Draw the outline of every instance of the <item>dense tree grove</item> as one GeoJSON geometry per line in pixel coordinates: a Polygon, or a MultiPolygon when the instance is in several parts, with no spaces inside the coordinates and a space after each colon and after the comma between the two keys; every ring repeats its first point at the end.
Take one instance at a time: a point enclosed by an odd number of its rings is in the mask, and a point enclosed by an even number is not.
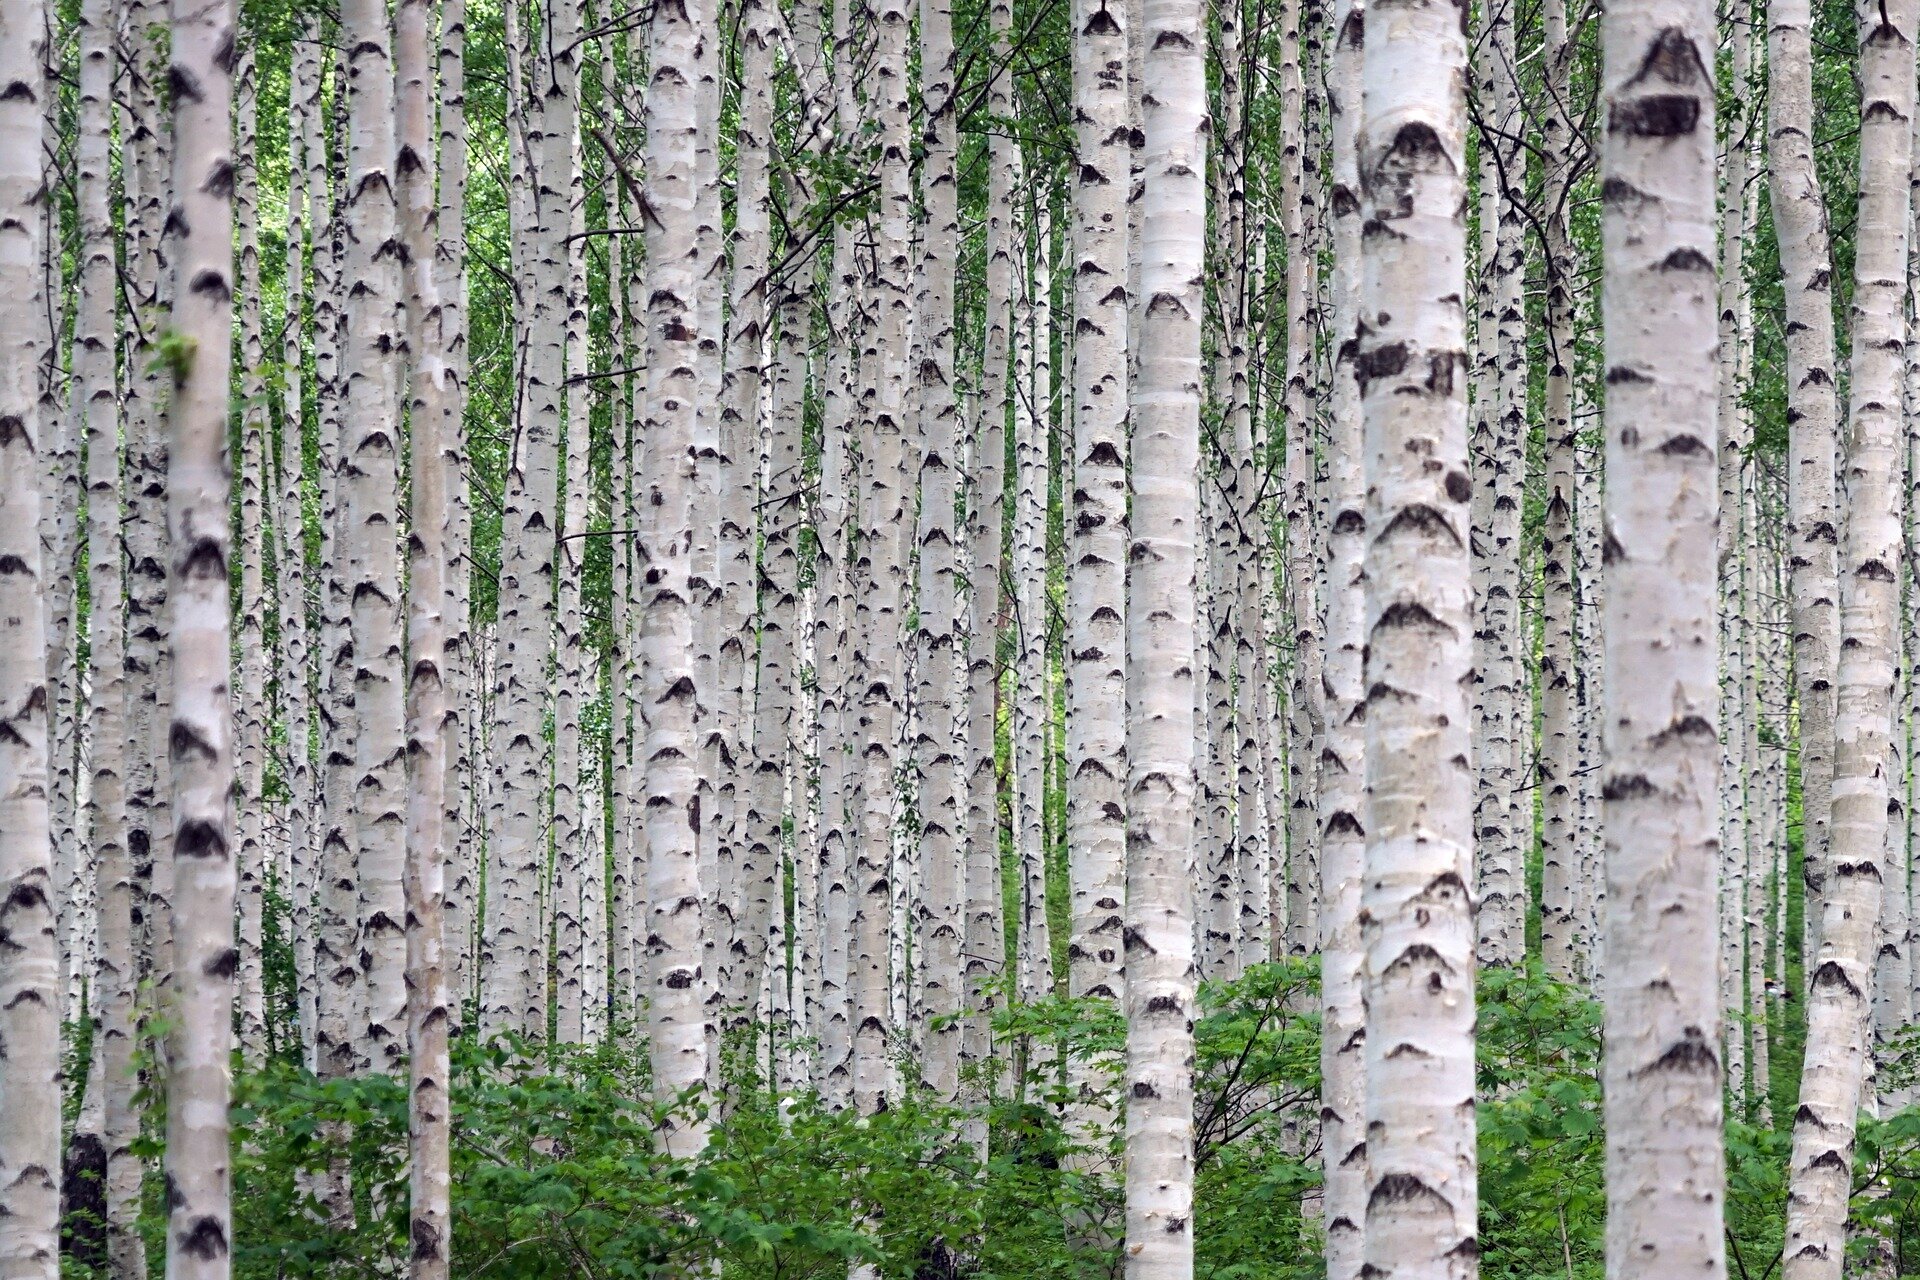
{"type": "Polygon", "coordinates": [[[0,0],[0,1277],[761,1277],[1211,1280],[1828,1280],[1920,1274],[1920,573],[1920,0],[656,0],[0,0]]]}

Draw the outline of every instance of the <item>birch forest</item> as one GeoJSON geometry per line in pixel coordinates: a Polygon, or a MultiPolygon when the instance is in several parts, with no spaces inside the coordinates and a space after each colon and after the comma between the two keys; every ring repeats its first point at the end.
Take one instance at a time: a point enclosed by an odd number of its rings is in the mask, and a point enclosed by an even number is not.
{"type": "Polygon", "coordinates": [[[1893,1280],[1920,1274],[1920,334],[1919,0],[102,0],[0,0],[0,1280],[693,1280],[1893,1280]]]}

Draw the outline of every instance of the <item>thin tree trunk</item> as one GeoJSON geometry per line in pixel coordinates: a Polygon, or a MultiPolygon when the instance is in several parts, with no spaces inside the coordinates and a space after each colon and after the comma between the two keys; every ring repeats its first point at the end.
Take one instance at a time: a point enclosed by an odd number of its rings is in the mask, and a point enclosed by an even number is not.
{"type": "Polygon", "coordinates": [[[1471,898],[1473,794],[1466,681],[1472,661],[1465,377],[1465,34],[1457,12],[1403,0],[1377,0],[1369,7],[1358,143],[1362,214],[1362,306],[1375,325],[1359,334],[1355,363],[1362,405],[1366,467],[1365,842],[1363,916],[1368,1184],[1364,1255],[1368,1269],[1396,1274],[1472,1276],[1477,1214],[1474,1096],[1474,927],[1471,898]]]}
{"type": "Polygon", "coordinates": [[[1562,982],[1578,977],[1577,957],[1583,946],[1576,903],[1578,862],[1574,846],[1574,483],[1577,438],[1572,411],[1573,320],[1572,291],[1575,270],[1569,224],[1573,161],[1567,103],[1574,51],[1568,39],[1565,0],[1546,0],[1543,6],[1546,48],[1542,150],[1545,169],[1543,248],[1546,272],[1545,454],[1547,486],[1540,550],[1543,574],[1543,630],[1539,682],[1542,708],[1539,778],[1542,808],[1541,954],[1546,973],[1562,982]]]}
{"type": "Polygon", "coordinates": [[[1834,682],[1838,647],[1836,529],[1834,460],[1837,426],[1831,286],[1832,268],[1826,209],[1813,154],[1811,13],[1804,0],[1767,0],[1769,189],[1784,286],[1792,627],[1795,692],[1800,721],[1806,943],[1816,945],[1826,883],[1834,754],[1834,682]]]}
{"type": "Polygon", "coordinates": [[[232,314],[231,60],[235,32],[228,7],[173,0],[170,79],[174,146],[169,251],[174,274],[169,343],[163,349],[171,377],[167,566],[171,647],[170,754],[175,875],[171,931],[178,963],[168,1067],[166,1155],[168,1198],[167,1275],[178,1280],[225,1280],[230,1271],[231,1221],[228,1113],[235,990],[234,923],[236,876],[232,822],[233,718],[229,700],[230,517],[228,439],[232,314]]]}
{"type": "Polygon", "coordinates": [[[582,704],[588,700],[590,667],[582,612],[589,518],[589,401],[585,208],[577,112],[560,122],[569,139],[565,256],[567,276],[564,314],[566,427],[559,544],[557,548],[557,653],[554,705],[555,740],[552,809],[555,936],[555,1038],[562,1043],[582,1044],[585,1009],[583,959],[585,929],[581,908],[584,880],[589,873],[581,780],[584,750],[582,704]]]}
{"type": "Polygon", "coordinates": [[[254,47],[249,39],[238,52],[233,85],[236,113],[234,209],[238,234],[241,424],[239,626],[236,698],[237,771],[235,804],[238,830],[240,1043],[245,1062],[255,1066],[265,1059],[267,1034],[263,979],[262,926],[266,871],[263,793],[267,733],[263,579],[266,398],[264,335],[260,304],[259,175],[257,148],[257,72],[254,47]]]}
{"type": "Polygon", "coordinates": [[[1863,5],[1857,11],[1861,109],[1849,440],[1846,465],[1847,524],[1840,606],[1830,873],[1822,889],[1818,951],[1808,964],[1807,1035],[1789,1168],[1784,1280],[1836,1280],[1843,1272],[1854,1133],[1868,1055],[1869,997],[1882,898],[1889,793],[1886,773],[1897,651],[1899,572],[1904,495],[1897,479],[1905,324],[1904,303],[1915,90],[1915,2],[1895,0],[1883,7],[1863,5]]]}
{"type": "Polygon", "coordinates": [[[408,584],[407,783],[405,893],[408,1078],[409,1082],[409,1274],[412,1280],[447,1280],[451,1258],[449,995],[444,949],[447,746],[458,717],[450,712],[443,675],[446,646],[448,491],[459,458],[458,375],[447,357],[458,337],[439,301],[434,176],[434,69],[428,53],[433,0],[405,0],[395,9],[395,200],[404,259],[401,286],[405,312],[410,439],[410,523],[408,584]]]}
{"type": "Polygon", "coordinates": [[[80,233],[73,380],[87,445],[88,646],[91,692],[87,733],[91,744],[91,801],[88,807],[89,851],[95,879],[98,942],[90,989],[103,1124],[107,1253],[115,1277],[144,1275],[144,1247],[135,1233],[143,1168],[133,1149],[141,1124],[134,1096],[137,1027],[134,910],[126,812],[128,692],[123,598],[122,487],[115,349],[116,289],[110,183],[111,93],[115,72],[111,0],[91,0],[81,12],[77,208],[80,233]]]}
{"type": "Polygon", "coordinates": [[[1143,299],[1131,399],[1134,406],[1133,542],[1128,587],[1128,852],[1126,919],[1127,1102],[1124,1258],[1127,1280],[1180,1280],[1193,1274],[1193,1027],[1195,994],[1190,858],[1194,832],[1194,623],[1203,263],[1206,222],[1205,168],[1208,137],[1203,12],[1196,0],[1148,0],[1140,33],[1144,147],[1140,283],[1143,299]]]}
{"type": "Polygon", "coordinates": [[[287,926],[293,948],[298,1019],[304,1062],[312,1069],[317,993],[314,966],[314,837],[316,804],[311,753],[311,665],[307,639],[305,484],[305,401],[304,364],[308,226],[313,224],[317,251],[319,220],[308,216],[325,194],[325,167],[319,132],[321,79],[316,20],[306,20],[292,48],[288,100],[289,142],[284,305],[280,338],[283,383],[275,517],[279,647],[277,677],[279,708],[287,733],[286,761],[281,771],[286,798],[283,815],[286,877],[279,888],[290,904],[287,926]]]}
{"type": "MultiPolygon", "coordinates": [[[[971,608],[968,646],[966,909],[964,944],[967,1017],[962,1028],[962,1071],[990,1072],[994,1045],[990,1019],[997,1001],[991,989],[999,979],[1005,956],[1001,891],[999,828],[999,778],[995,757],[998,709],[1005,443],[1014,276],[1012,198],[1018,162],[1017,143],[997,129],[989,136],[985,248],[985,327],[978,420],[968,504],[971,608]]],[[[1013,15],[1010,0],[992,0],[989,5],[990,69],[986,92],[989,113],[999,119],[1012,115],[1009,42],[1013,15]]],[[[984,1158],[988,1132],[983,1119],[969,1124],[969,1145],[984,1158]]],[[[986,1091],[969,1090],[965,1101],[977,1108],[991,1093],[991,1078],[986,1091]]]]}
{"type": "MultiPolygon", "coordinates": [[[[0,1274],[21,1280],[52,1280],[59,1275],[60,1063],[59,959],[48,789],[48,659],[41,535],[42,473],[53,426],[42,411],[40,374],[49,336],[39,319],[46,303],[41,261],[46,225],[33,206],[42,198],[42,110],[51,86],[43,60],[48,42],[43,5],[27,0],[0,12],[0,82],[8,85],[0,120],[0,291],[7,342],[0,358],[0,616],[0,1047],[0,1274]]],[[[105,127],[92,146],[100,187],[105,187],[105,127]]],[[[104,127],[104,101],[90,113],[104,127]]]]}
{"type": "Polygon", "coordinates": [[[447,691],[449,710],[445,831],[453,833],[443,927],[443,961],[449,993],[449,1016],[459,1024],[464,1000],[470,992],[480,845],[484,836],[475,757],[467,745],[479,727],[480,692],[470,610],[472,558],[471,513],[464,481],[467,458],[464,423],[468,362],[465,203],[468,170],[465,95],[466,0],[441,0],[437,52],[439,83],[439,145],[434,288],[451,376],[447,412],[456,429],[440,441],[448,453],[448,524],[444,547],[446,602],[443,615],[442,681],[447,691]]]}
{"type": "Polygon", "coordinates": [[[1356,360],[1361,319],[1361,214],[1357,149],[1366,7],[1358,0],[1343,0],[1335,8],[1335,36],[1328,83],[1332,139],[1333,341],[1336,353],[1332,380],[1329,448],[1331,509],[1325,663],[1327,734],[1319,788],[1322,1106],[1321,1111],[1327,1280],[1359,1280],[1363,1265],[1367,1178],[1365,1012],[1362,1001],[1363,964],[1360,906],[1365,847],[1363,819],[1366,747],[1364,700],[1366,498],[1363,436],[1356,360]]]}
{"type": "Polygon", "coordinates": [[[1481,251],[1490,272],[1481,318],[1483,357],[1481,393],[1488,402],[1475,423],[1481,437],[1474,495],[1479,608],[1475,666],[1481,671],[1475,726],[1478,937],[1480,958],[1487,964],[1518,964],[1525,958],[1527,905],[1526,856],[1532,831],[1514,826],[1521,758],[1513,727],[1520,684],[1520,569],[1528,349],[1522,293],[1527,233],[1520,188],[1524,187],[1513,10],[1506,4],[1489,4],[1479,47],[1476,80],[1497,139],[1481,145],[1481,251]]]}

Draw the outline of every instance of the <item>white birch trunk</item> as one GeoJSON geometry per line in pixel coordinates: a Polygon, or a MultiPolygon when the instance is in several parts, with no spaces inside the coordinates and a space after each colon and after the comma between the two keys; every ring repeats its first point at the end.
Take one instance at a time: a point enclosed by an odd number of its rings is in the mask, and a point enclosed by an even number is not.
{"type": "MultiPolygon", "coordinates": [[[[0,123],[0,282],[6,343],[0,351],[0,1100],[0,1274],[14,1280],[54,1280],[60,1271],[59,1220],[60,994],[49,799],[46,605],[41,540],[42,473],[53,425],[41,405],[40,364],[48,348],[41,255],[47,228],[33,208],[43,189],[41,113],[51,87],[43,61],[47,41],[43,5],[27,0],[0,11],[0,81],[5,87],[0,123]]],[[[95,145],[104,163],[104,128],[95,145]]]]}
{"type": "Polygon", "coordinates": [[[457,336],[438,300],[434,144],[434,69],[428,53],[432,0],[403,0],[394,13],[395,198],[404,260],[401,289],[404,302],[411,455],[407,601],[408,624],[406,853],[404,874],[409,1122],[409,1280],[446,1280],[451,1268],[449,999],[444,947],[447,747],[458,718],[449,712],[443,675],[446,646],[448,488],[459,458],[458,375],[446,357],[457,336]]]}
{"type": "Polygon", "coordinates": [[[1898,0],[1882,8],[1863,6],[1858,10],[1861,116],[1849,435],[1846,463],[1847,525],[1842,560],[1831,841],[1816,952],[1808,963],[1807,1034],[1789,1168],[1785,1280],[1836,1280],[1843,1272],[1856,1114],[1867,1069],[1871,979],[1884,886],[1891,710],[1897,670],[1898,599],[1904,505],[1898,474],[1905,285],[1915,92],[1914,55],[1916,4],[1898,0]]]}
{"type": "Polygon", "coordinates": [[[1333,342],[1336,351],[1331,392],[1329,564],[1325,662],[1327,733],[1319,780],[1321,1011],[1321,1131],[1327,1280],[1359,1280],[1364,1260],[1367,1178],[1365,1017],[1362,996],[1364,959],[1360,912],[1365,843],[1363,820],[1366,768],[1364,700],[1366,498],[1361,408],[1355,371],[1361,320],[1361,214],[1357,152],[1366,7],[1360,0],[1344,0],[1336,6],[1329,83],[1332,152],[1333,342]]]}
{"type": "Polygon", "coordinates": [[[1721,1038],[1715,905],[1719,744],[1715,646],[1716,392],[1713,24],[1710,4],[1633,0],[1610,7],[1604,21],[1603,233],[1608,527],[1605,644],[1606,1011],[1604,1077],[1608,1193],[1607,1270],[1621,1278],[1670,1274],[1677,1267],[1711,1278],[1724,1274],[1721,1038]]]}
{"type": "Polygon", "coordinates": [[[228,438],[233,286],[231,103],[232,16],[229,7],[174,0],[169,78],[174,148],[168,248],[174,274],[167,360],[170,375],[167,574],[171,650],[170,749],[174,870],[171,932],[177,964],[167,1071],[166,1177],[168,1190],[167,1275],[178,1280],[223,1280],[230,1274],[231,1221],[228,1113],[236,971],[233,717],[229,699],[230,518],[228,438]]]}
{"type": "Polygon", "coordinates": [[[1180,1280],[1193,1274],[1193,1031],[1195,989],[1190,858],[1194,829],[1194,622],[1203,264],[1206,224],[1207,119],[1203,12],[1196,0],[1148,0],[1140,30],[1144,138],[1138,360],[1132,383],[1134,487],[1128,597],[1128,859],[1126,917],[1127,1105],[1125,1131],[1125,1273],[1129,1280],[1180,1280]]]}
{"type": "MultiPolygon", "coordinates": [[[[704,903],[699,868],[693,624],[689,565],[693,540],[692,480],[700,292],[711,285],[696,226],[698,152],[719,121],[701,114],[702,80],[713,76],[718,20],[706,0],[692,0],[681,8],[663,8],[654,15],[647,100],[647,199],[655,214],[647,223],[648,381],[645,404],[642,515],[637,548],[645,592],[642,621],[647,869],[650,1052],[655,1090],[666,1101],[700,1088],[708,1078],[707,987],[711,977],[702,968],[704,903]]],[[[698,1113],[681,1111],[665,1123],[662,1142],[671,1156],[694,1155],[706,1144],[706,1127],[698,1113]]]]}
{"type": "Polygon", "coordinates": [[[1365,766],[1363,920],[1368,1184],[1364,1253],[1366,1268],[1403,1277],[1472,1276],[1476,1270],[1477,1173],[1475,1147],[1471,766],[1466,682],[1472,658],[1466,411],[1464,165],[1466,47],[1459,12],[1410,0],[1378,0],[1369,7],[1357,149],[1363,223],[1361,299],[1372,326],[1361,331],[1356,354],[1366,457],[1365,766]]]}

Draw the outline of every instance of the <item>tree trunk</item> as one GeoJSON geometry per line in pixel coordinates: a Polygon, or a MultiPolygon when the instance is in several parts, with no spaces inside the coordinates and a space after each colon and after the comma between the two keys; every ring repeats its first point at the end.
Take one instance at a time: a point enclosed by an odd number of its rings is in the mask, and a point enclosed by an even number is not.
{"type": "Polygon", "coordinates": [[[1368,1183],[1364,1257],[1367,1269],[1402,1275],[1473,1275],[1477,1209],[1474,1091],[1474,925],[1472,909],[1472,782],[1466,680],[1472,667],[1465,381],[1465,34],[1457,12],[1402,0],[1377,0],[1369,7],[1358,143],[1362,227],[1362,313],[1377,322],[1359,333],[1355,365],[1362,406],[1366,468],[1365,829],[1363,921],[1368,1183]]]}
{"type": "MultiPolygon", "coordinates": [[[[1068,991],[1073,998],[1120,1002],[1124,989],[1123,931],[1126,884],[1126,624],[1128,392],[1128,296],[1126,292],[1128,121],[1127,32],[1123,8],[1080,1],[1073,22],[1077,181],[1073,188],[1075,235],[1071,517],[1067,554],[1067,787],[1071,933],[1068,948],[1068,991]]],[[[1069,1123],[1082,1144],[1102,1142],[1113,1112],[1104,1085],[1111,1064],[1078,1053],[1068,1059],[1069,1123]]]]}
{"type": "Polygon", "coordinates": [[[350,613],[357,719],[354,752],[359,954],[365,992],[357,1055],[365,1069],[385,1074],[404,1074],[407,997],[405,985],[405,720],[398,521],[400,422],[394,390],[392,356],[404,321],[400,283],[387,244],[395,239],[393,70],[386,11],[369,0],[357,0],[341,17],[352,37],[348,67],[349,131],[346,217],[349,225],[346,277],[350,282],[342,351],[344,383],[344,521],[353,588],[350,613]]]}
{"type": "Polygon", "coordinates": [[[1148,0],[1142,27],[1143,194],[1138,362],[1133,381],[1134,441],[1133,539],[1128,587],[1128,783],[1129,811],[1126,922],[1127,1107],[1124,1258],[1127,1280],[1180,1280],[1193,1274],[1193,1030],[1195,997],[1190,860],[1194,831],[1194,618],[1203,264],[1206,217],[1207,119],[1203,12],[1196,0],[1148,0]]]}
{"type": "Polygon", "coordinates": [[[1327,1280],[1360,1280],[1367,1196],[1365,1019],[1362,1001],[1363,964],[1360,905],[1365,846],[1363,819],[1366,748],[1364,714],[1365,584],[1362,573],[1366,543],[1364,449],[1356,358],[1361,321],[1361,214],[1357,147],[1361,104],[1361,66],[1367,8],[1359,0],[1345,0],[1335,7],[1335,36],[1328,82],[1332,140],[1333,341],[1336,352],[1331,390],[1329,456],[1331,509],[1325,663],[1327,734],[1319,788],[1322,1107],[1321,1116],[1327,1280]]]}
{"type": "MultiPolygon", "coordinates": [[[[649,1043],[655,1091],[665,1101],[699,1088],[707,1078],[706,989],[711,976],[702,971],[703,901],[699,870],[693,622],[689,567],[693,536],[692,479],[700,291],[712,287],[696,226],[697,152],[719,122],[700,113],[701,81],[712,77],[719,25],[707,0],[690,0],[684,7],[659,9],[654,16],[647,99],[647,201],[654,213],[647,223],[648,381],[645,405],[642,515],[637,547],[646,592],[642,617],[645,796],[648,862],[649,1043]]],[[[692,1155],[706,1144],[706,1127],[698,1112],[676,1111],[663,1127],[663,1144],[672,1156],[692,1155]]]]}
{"type": "MultiPolygon", "coordinates": [[[[30,1],[8,6],[0,22],[0,82],[8,85],[0,131],[0,285],[7,341],[0,362],[0,622],[0,1046],[0,1244],[0,1274],[25,1280],[52,1280],[59,1275],[60,1061],[60,999],[48,786],[47,643],[41,535],[43,444],[53,430],[42,412],[40,374],[49,334],[37,318],[46,302],[41,263],[45,223],[34,207],[43,192],[41,113],[51,86],[43,61],[47,36],[43,6],[30,1]]],[[[106,179],[103,81],[90,78],[100,103],[89,113],[103,127],[89,147],[102,192],[106,179]]],[[[95,40],[88,49],[111,78],[105,52],[95,40]]],[[[90,6],[89,34],[103,27],[99,6],[90,6]]],[[[104,363],[111,378],[110,348],[104,363]]]]}
{"type": "Polygon", "coordinates": [[[122,484],[115,352],[116,288],[110,184],[111,98],[115,61],[111,0],[92,0],[81,12],[77,206],[80,240],[72,375],[87,445],[88,646],[91,693],[87,734],[91,744],[91,801],[87,811],[90,860],[94,871],[98,936],[95,968],[88,974],[103,1115],[105,1227],[115,1277],[144,1275],[144,1249],[135,1232],[143,1166],[132,1150],[140,1131],[135,1072],[137,1022],[133,895],[125,791],[129,770],[122,519],[122,484]]]}
{"type": "Polygon", "coordinates": [[[234,919],[236,876],[232,823],[233,717],[229,701],[230,515],[228,442],[233,240],[230,66],[235,32],[228,7],[174,0],[170,76],[174,146],[169,251],[174,274],[169,336],[162,348],[170,375],[167,578],[171,631],[170,760],[175,874],[171,932],[178,964],[168,1063],[166,1165],[168,1194],[167,1275],[181,1280],[225,1280],[230,1270],[231,1221],[228,1111],[235,990],[234,919]]]}
{"type": "MultiPolygon", "coordinates": [[[[985,247],[985,327],[979,413],[968,504],[971,606],[968,646],[966,912],[964,938],[966,1005],[961,1051],[963,1069],[988,1072],[994,1052],[991,1019],[996,1000],[991,988],[999,980],[1005,954],[1001,894],[999,826],[999,777],[996,764],[1004,490],[1005,436],[1014,277],[1012,202],[1018,155],[1016,141],[997,130],[989,137],[985,247]]],[[[991,0],[988,11],[991,52],[987,97],[989,114],[1005,119],[1012,113],[1010,58],[1012,0],[991,0]]],[[[987,1130],[983,1119],[970,1124],[969,1143],[981,1158],[987,1153],[987,1130]]],[[[966,1100],[977,1107],[991,1094],[991,1079],[986,1092],[972,1091],[966,1100]]]]}
{"type": "Polygon", "coordinates": [[[282,769],[285,876],[279,887],[289,904],[287,926],[293,950],[298,1022],[303,1061],[312,1070],[317,992],[314,971],[314,836],[316,803],[311,754],[311,686],[306,589],[305,384],[303,380],[306,318],[307,233],[312,224],[318,251],[320,222],[309,216],[325,193],[325,166],[318,130],[321,93],[317,22],[306,20],[292,48],[288,100],[289,142],[284,305],[280,337],[283,382],[275,518],[279,654],[276,674],[280,715],[286,727],[286,762],[282,769]]]}
{"type": "MultiPolygon", "coordinates": [[[[509,1031],[534,1038],[545,1034],[546,945],[540,925],[539,893],[544,863],[539,817],[548,771],[544,725],[547,673],[552,646],[553,592],[566,280],[561,248],[565,223],[570,131],[563,128],[557,141],[550,131],[564,125],[572,98],[573,52],[569,36],[557,36],[551,82],[543,61],[534,74],[541,111],[528,111],[520,94],[516,111],[527,119],[523,187],[513,222],[525,232],[519,239],[525,324],[524,407],[515,447],[509,454],[504,482],[494,702],[494,783],[481,1004],[483,1035],[509,1031]]],[[[552,18],[565,30],[576,6],[556,4],[552,18]]]]}
{"type": "Polygon", "coordinates": [[[1603,231],[1608,530],[1605,683],[1606,983],[1604,1075],[1608,1197],[1607,1272],[1620,1278],[1671,1273],[1677,1266],[1708,1277],[1724,1275],[1721,1039],[1716,928],[1718,695],[1713,642],[1717,368],[1714,324],[1714,44],[1711,5],[1632,0],[1609,7],[1603,22],[1604,72],[1603,231]]]}
{"type": "MultiPolygon", "coordinates": [[[[954,1105],[960,1093],[961,987],[966,876],[960,837],[965,725],[956,718],[956,651],[961,641],[956,618],[956,496],[959,456],[955,386],[955,288],[960,234],[956,169],[956,69],[951,0],[920,0],[920,84],[926,152],[922,180],[926,214],[917,316],[923,355],[917,371],[923,449],[919,460],[920,504],[918,587],[920,631],[917,758],[923,886],[920,920],[922,1003],[929,1022],[921,1078],[937,1103],[954,1105]]],[[[775,447],[790,453],[792,446],[777,438],[775,447]]]]}
{"type": "Polygon", "coordinates": [[[395,200],[404,255],[403,279],[411,446],[409,542],[405,919],[409,1108],[409,1274],[412,1280],[447,1280],[451,1245],[449,999],[444,949],[447,744],[455,717],[449,714],[444,681],[448,487],[459,457],[458,375],[446,357],[457,337],[439,303],[434,176],[434,70],[428,54],[432,0],[405,0],[395,9],[395,200]]]}
{"type": "Polygon", "coordinates": [[[1575,268],[1569,225],[1573,162],[1567,104],[1574,50],[1568,39],[1564,0],[1546,0],[1543,6],[1546,48],[1542,149],[1545,169],[1543,247],[1546,275],[1545,453],[1547,488],[1540,548],[1544,599],[1539,684],[1542,708],[1539,778],[1542,808],[1541,953],[1548,975],[1569,982],[1577,977],[1577,957],[1583,947],[1576,904],[1578,863],[1574,845],[1574,486],[1577,436],[1572,413],[1573,318],[1572,293],[1575,268]]]}
{"type": "Polygon", "coordinates": [[[1789,1170],[1784,1280],[1836,1280],[1843,1272],[1854,1133],[1868,1053],[1869,997],[1882,898],[1889,793],[1886,772],[1897,659],[1899,572],[1904,495],[1897,480],[1909,212],[1916,3],[1897,0],[1883,7],[1857,9],[1861,110],[1849,442],[1846,465],[1847,524],[1840,606],[1830,870],[1822,891],[1818,950],[1808,963],[1807,1034],[1789,1170]]]}
{"type": "Polygon", "coordinates": [[[1803,873],[1807,884],[1804,954],[1814,953],[1826,882],[1834,754],[1834,677],[1838,651],[1837,548],[1834,463],[1837,416],[1831,288],[1832,268],[1826,209],[1813,154],[1811,7],[1800,0],[1768,0],[1768,119],[1770,196],[1785,294],[1785,325],[1790,553],[1795,696],[1799,707],[1803,829],[1803,873]]]}

